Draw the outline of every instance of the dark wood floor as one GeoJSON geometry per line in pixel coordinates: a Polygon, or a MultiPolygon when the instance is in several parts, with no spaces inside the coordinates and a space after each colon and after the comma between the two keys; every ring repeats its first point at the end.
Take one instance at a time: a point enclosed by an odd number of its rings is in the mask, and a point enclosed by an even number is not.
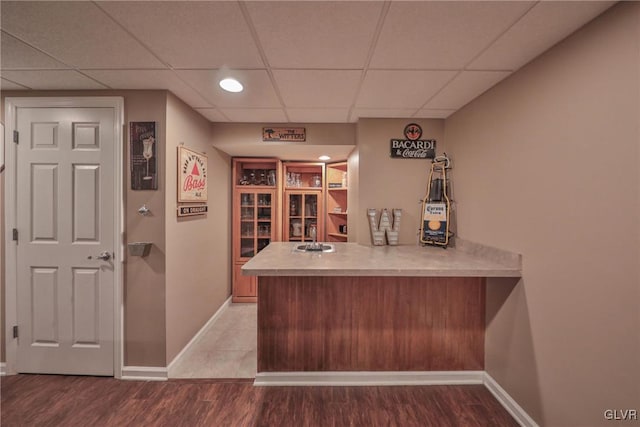
{"type": "Polygon", "coordinates": [[[17,426],[81,426],[86,427],[109,426],[359,426],[518,426],[513,419],[482,385],[444,386],[350,387],[254,387],[251,380],[173,380],[166,382],[123,381],[109,378],[44,375],[17,375],[1,378],[0,424],[4,427],[17,426]]]}

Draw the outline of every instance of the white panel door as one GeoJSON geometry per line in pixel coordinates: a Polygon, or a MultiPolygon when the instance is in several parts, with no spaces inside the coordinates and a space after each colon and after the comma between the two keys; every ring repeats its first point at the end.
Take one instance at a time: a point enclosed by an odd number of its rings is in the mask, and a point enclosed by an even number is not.
{"type": "Polygon", "coordinates": [[[115,282],[113,253],[115,248],[114,236],[116,224],[112,209],[115,199],[114,171],[115,161],[114,108],[18,108],[16,125],[20,136],[17,151],[17,229],[19,233],[17,248],[17,298],[19,334],[16,367],[18,372],[94,375],[114,375],[114,290],[115,282]]]}

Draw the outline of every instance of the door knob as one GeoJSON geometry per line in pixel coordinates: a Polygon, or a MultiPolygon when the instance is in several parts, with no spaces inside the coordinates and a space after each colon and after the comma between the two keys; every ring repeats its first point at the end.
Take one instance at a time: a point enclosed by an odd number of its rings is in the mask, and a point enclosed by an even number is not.
{"type": "MultiPolygon", "coordinates": [[[[95,257],[95,258],[100,260],[107,261],[111,259],[111,253],[107,251],[104,251],[95,257]]],[[[92,256],[88,256],[87,259],[91,259],[93,258],[92,256]]]]}

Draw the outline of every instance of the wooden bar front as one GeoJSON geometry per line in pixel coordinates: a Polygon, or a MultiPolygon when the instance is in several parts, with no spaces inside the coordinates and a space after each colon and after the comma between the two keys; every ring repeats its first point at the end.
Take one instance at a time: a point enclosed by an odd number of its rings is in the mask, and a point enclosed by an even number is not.
{"type": "Polygon", "coordinates": [[[439,371],[484,370],[485,294],[485,279],[477,277],[432,277],[260,276],[258,290],[258,372],[327,371],[439,371]]]}

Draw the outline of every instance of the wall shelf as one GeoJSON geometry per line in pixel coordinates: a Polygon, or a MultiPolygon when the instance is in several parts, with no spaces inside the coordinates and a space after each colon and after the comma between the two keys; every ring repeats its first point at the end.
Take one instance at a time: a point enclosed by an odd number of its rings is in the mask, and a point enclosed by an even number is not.
{"type": "Polygon", "coordinates": [[[341,231],[347,227],[348,209],[347,162],[339,162],[326,165],[326,210],[327,214],[326,227],[326,241],[345,242],[348,238],[348,234],[341,231]],[[334,211],[337,207],[339,211],[334,211]]]}

